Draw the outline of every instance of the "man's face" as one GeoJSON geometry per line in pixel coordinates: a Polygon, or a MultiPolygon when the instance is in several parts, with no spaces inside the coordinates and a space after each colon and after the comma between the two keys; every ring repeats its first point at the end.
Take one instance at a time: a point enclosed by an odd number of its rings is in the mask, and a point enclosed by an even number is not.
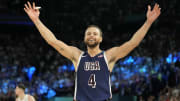
{"type": "Polygon", "coordinates": [[[21,94],[19,93],[22,92],[22,89],[17,86],[15,90],[15,94],[17,95],[21,94]]]}
{"type": "Polygon", "coordinates": [[[85,34],[84,41],[87,46],[91,48],[95,47],[101,43],[102,42],[102,38],[101,33],[99,29],[95,27],[90,27],[86,30],[85,34]]]}

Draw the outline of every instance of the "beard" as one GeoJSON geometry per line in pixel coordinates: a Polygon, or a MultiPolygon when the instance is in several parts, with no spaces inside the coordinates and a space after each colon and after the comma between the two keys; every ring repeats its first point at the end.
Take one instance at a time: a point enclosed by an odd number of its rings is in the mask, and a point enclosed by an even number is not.
{"type": "Polygon", "coordinates": [[[90,42],[86,41],[85,40],[85,44],[90,48],[93,48],[97,46],[99,44],[96,40],[95,42],[91,44],[90,42]]]}

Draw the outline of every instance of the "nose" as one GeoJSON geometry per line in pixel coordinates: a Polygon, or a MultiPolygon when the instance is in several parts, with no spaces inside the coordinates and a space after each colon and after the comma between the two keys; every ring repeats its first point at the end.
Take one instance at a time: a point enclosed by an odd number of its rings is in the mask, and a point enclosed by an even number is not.
{"type": "Polygon", "coordinates": [[[92,35],[88,37],[90,38],[88,39],[94,39],[95,38],[94,35],[92,35]]]}
{"type": "Polygon", "coordinates": [[[90,36],[94,36],[91,32],[90,36]]]}
{"type": "Polygon", "coordinates": [[[85,37],[89,38],[93,38],[94,37],[93,34],[90,34],[85,37]]]}

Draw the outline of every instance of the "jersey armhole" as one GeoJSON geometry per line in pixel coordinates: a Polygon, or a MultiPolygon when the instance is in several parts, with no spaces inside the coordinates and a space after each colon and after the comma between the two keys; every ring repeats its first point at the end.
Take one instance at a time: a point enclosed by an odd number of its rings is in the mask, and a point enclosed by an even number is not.
{"type": "MultiPolygon", "coordinates": [[[[109,75],[109,85],[110,95],[110,99],[112,99],[112,95],[111,84],[111,80],[109,75]]],[[[105,52],[104,53],[104,57],[106,64],[108,68],[109,73],[111,73],[109,69],[109,65],[107,60],[105,52]]]]}
{"type": "Polygon", "coordinates": [[[108,68],[108,71],[111,73],[109,69],[110,69],[109,66],[106,55],[105,50],[104,53],[103,53],[106,64],[108,68]]]}
{"type": "Polygon", "coordinates": [[[79,57],[78,60],[77,64],[77,68],[76,73],[78,70],[79,64],[81,60],[81,58],[84,53],[85,52],[82,52],[79,57]]]}

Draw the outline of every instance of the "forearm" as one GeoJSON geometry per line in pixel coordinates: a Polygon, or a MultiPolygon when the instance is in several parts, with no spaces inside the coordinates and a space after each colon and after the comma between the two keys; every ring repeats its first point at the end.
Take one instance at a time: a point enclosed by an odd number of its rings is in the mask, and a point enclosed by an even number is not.
{"type": "Polygon", "coordinates": [[[150,21],[149,23],[146,19],[146,21],[143,25],[133,36],[130,41],[131,42],[136,45],[140,45],[139,44],[143,39],[147,33],[152,24],[150,21]]]}
{"type": "Polygon", "coordinates": [[[36,27],[40,33],[43,38],[49,43],[50,43],[54,40],[56,40],[56,38],[52,32],[39,20],[41,19],[36,19],[38,20],[33,21],[36,27]]]}

